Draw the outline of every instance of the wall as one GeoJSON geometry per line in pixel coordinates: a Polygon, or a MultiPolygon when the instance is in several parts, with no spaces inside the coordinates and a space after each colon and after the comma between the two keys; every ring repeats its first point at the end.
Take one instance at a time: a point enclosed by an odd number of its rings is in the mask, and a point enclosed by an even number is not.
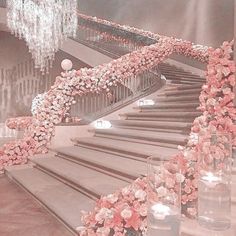
{"type": "Polygon", "coordinates": [[[88,66],[88,65],[68,54],[62,51],[57,52],[53,66],[48,75],[43,76],[38,70],[34,70],[34,66],[28,49],[24,41],[20,40],[9,33],[0,31],[0,123],[5,121],[5,120],[10,117],[30,115],[30,109],[33,98],[38,94],[47,91],[55,81],[56,76],[60,74],[62,70],[60,65],[62,60],[67,58],[73,61],[74,68],[78,69],[82,67],[88,66]]]}
{"type": "Polygon", "coordinates": [[[94,15],[98,17],[109,19],[119,23],[131,25],[158,33],[165,35],[186,39],[203,45],[218,46],[225,40],[232,40],[233,36],[234,0],[164,0],[84,0],[78,0],[79,4],[79,10],[85,14],[94,15]]]}

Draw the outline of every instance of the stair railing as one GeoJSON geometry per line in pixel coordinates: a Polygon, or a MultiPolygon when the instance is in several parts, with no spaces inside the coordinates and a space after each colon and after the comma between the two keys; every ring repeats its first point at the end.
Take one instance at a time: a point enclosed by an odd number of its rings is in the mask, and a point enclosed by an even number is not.
{"type": "Polygon", "coordinates": [[[143,96],[156,90],[162,85],[161,76],[157,67],[151,68],[153,70],[143,72],[135,77],[129,77],[116,86],[112,86],[110,96],[107,96],[107,93],[105,91],[98,93],[89,94],[82,96],[77,96],[75,99],[76,103],[71,106],[71,110],[64,119],[64,123],[72,123],[76,124],[76,120],[82,122],[76,118],[79,117],[84,123],[88,123],[114,111],[122,107],[143,96]]]}

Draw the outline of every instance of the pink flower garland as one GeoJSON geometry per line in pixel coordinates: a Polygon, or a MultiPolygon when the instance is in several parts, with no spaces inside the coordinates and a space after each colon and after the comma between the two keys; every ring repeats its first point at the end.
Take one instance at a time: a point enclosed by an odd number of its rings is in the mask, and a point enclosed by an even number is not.
{"type": "Polygon", "coordinates": [[[122,57],[107,64],[101,65],[91,69],[84,68],[78,71],[73,71],[66,73],[64,73],[56,79],[54,86],[46,93],[44,101],[41,107],[36,112],[32,120],[32,124],[27,129],[22,140],[5,145],[0,151],[0,170],[9,165],[25,163],[29,156],[36,153],[47,153],[47,147],[55,133],[55,125],[61,122],[62,119],[69,110],[71,105],[75,102],[73,97],[76,95],[82,96],[88,93],[98,93],[104,90],[106,90],[109,95],[110,87],[115,86],[128,78],[136,75],[152,68],[169,56],[173,51],[173,40],[168,38],[163,38],[161,41],[154,45],[144,47],[139,50],[123,56],[122,57]],[[28,148],[24,147],[26,142],[28,144],[28,148]],[[19,155],[19,158],[16,162],[16,160],[19,155]]]}
{"type": "MultiPolygon", "coordinates": [[[[234,124],[236,114],[233,105],[233,87],[235,84],[235,64],[231,61],[232,44],[224,43],[222,48],[214,50],[209,48],[208,52],[205,47],[195,45],[190,42],[157,35],[131,27],[115,25],[118,27],[151,37],[158,38],[158,43],[153,45],[144,47],[139,50],[126,55],[105,65],[101,65],[91,69],[84,68],[78,71],[73,71],[65,73],[58,77],[55,83],[45,96],[43,104],[38,110],[32,120],[32,122],[25,133],[23,139],[3,146],[0,150],[0,169],[8,165],[21,164],[27,162],[28,157],[36,153],[43,153],[47,152],[47,147],[55,132],[55,125],[60,123],[65,114],[69,111],[70,106],[75,102],[73,97],[76,95],[82,96],[85,94],[99,92],[105,89],[109,95],[110,87],[127,79],[152,68],[156,66],[174,52],[205,62],[209,60],[207,76],[207,84],[203,86],[203,90],[200,96],[200,100],[201,104],[200,108],[203,112],[202,116],[195,119],[189,139],[188,144],[184,147],[179,147],[181,152],[171,159],[176,160],[182,164],[182,170],[185,176],[182,193],[182,204],[187,206],[186,211],[193,215],[197,210],[193,207],[189,207],[189,203],[194,202],[197,197],[196,170],[197,152],[201,143],[197,142],[199,134],[208,134],[213,131],[226,131],[233,134],[233,144],[235,145],[235,134],[236,130],[234,124]]],[[[117,235],[125,235],[126,232],[131,229],[145,233],[146,225],[146,196],[148,189],[146,178],[136,180],[133,184],[114,194],[101,198],[98,202],[93,212],[84,215],[84,221],[85,227],[80,231],[82,235],[108,235],[111,231],[117,235]]],[[[107,22],[107,24],[115,24],[113,23],[107,22]]]]}
{"type": "Polygon", "coordinates": [[[6,123],[5,121],[7,127],[11,129],[15,129],[21,131],[26,129],[32,122],[32,117],[18,117],[14,118],[10,118],[6,120],[6,123]]]}
{"type": "MultiPolygon", "coordinates": [[[[203,112],[203,115],[195,119],[187,145],[184,147],[179,147],[180,152],[177,156],[172,157],[170,161],[177,160],[181,165],[181,170],[184,178],[182,185],[182,202],[187,214],[196,215],[196,208],[194,204],[190,204],[195,202],[197,198],[197,181],[198,169],[197,165],[198,151],[205,143],[199,143],[198,139],[199,135],[207,137],[213,132],[226,132],[232,134],[234,147],[236,144],[236,127],[234,124],[236,117],[236,110],[233,104],[234,93],[233,92],[233,86],[235,86],[235,65],[231,58],[232,48],[232,43],[225,42],[220,49],[213,50],[209,49],[209,62],[206,76],[207,80],[207,84],[203,86],[203,90],[200,96],[200,108],[203,112]]],[[[127,232],[131,230],[145,234],[147,227],[147,205],[148,183],[146,178],[138,179],[132,184],[113,194],[103,197],[97,201],[96,205],[93,211],[88,213],[84,212],[82,219],[84,226],[78,229],[80,236],[95,235],[100,235],[104,236],[113,235],[127,235],[127,232]]]]}
{"type": "MultiPolygon", "coordinates": [[[[208,46],[196,45],[189,41],[175,38],[171,39],[175,41],[175,53],[189,57],[200,61],[204,63],[208,61],[208,46]]],[[[86,20],[88,20],[95,23],[109,26],[114,28],[119,29],[137,34],[137,35],[141,35],[157,41],[157,42],[162,40],[166,38],[166,36],[161,35],[153,33],[152,32],[125,25],[121,25],[116,23],[95,17],[85,15],[81,14],[78,14],[78,16],[86,20]]],[[[103,37],[107,40],[110,36],[111,39],[115,39],[119,41],[126,42],[126,40],[113,35],[112,33],[106,32],[100,32],[103,37]]],[[[96,29],[92,28],[95,32],[99,32],[99,29],[95,30],[96,29]]],[[[88,25],[85,27],[81,27],[84,28],[89,27],[88,25]]]]}
{"type": "MultiPolygon", "coordinates": [[[[145,35],[149,37],[158,37],[158,43],[153,45],[143,47],[139,50],[123,56],[122,57],[107,64],[98,66],[92,69],[85,68],[78,71],[72,71],[66,74],[62,72],[62,76],[57,78],[55,84],[47,93],[44,100],[44,103],[35,115],[33,116],[32,123],[27,129],[22,140],[16,142],[12,142],[4,146],[0,150],[0,170],[2,170],[4,166],[25,163],[30,156],[36,153],[46,153],[48,149],[46,149],[55,133],[55,125],[61,122],[62,119],[69,110],[71,104],[75,102],[73,96],[77,95],[82,96],[87,93],[94,92],[98,93],[103,90],[106,90],[109,96],[109,88],[124,80],[129,77],[132,77],[144,71],[154,67],[174,52],[182,53],[194,58],[195,58],[201,61],[207,60],[208,56],[205,49],[199,48],[192,44],[185,41],[170,38],[165,36],[160,37],[150,32],[145,31],[126,26],[116,26],[124,29],[145,35]],[[28,143],[28,148],[25,148],[25,143],[28,143]],[[19,155],[19,160],[16,160],[19,155]]],[[[106,24],[115,24],[110,22],[106,24]]]]}

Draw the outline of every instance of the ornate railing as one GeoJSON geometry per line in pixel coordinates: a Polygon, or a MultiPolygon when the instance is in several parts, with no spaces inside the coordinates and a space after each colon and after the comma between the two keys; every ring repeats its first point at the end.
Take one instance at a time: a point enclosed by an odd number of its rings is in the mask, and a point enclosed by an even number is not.
{"type": "MultiPolygon", "coordinates": [[[[123,106],[128,103],[157,89],[161,83],[160,78],[160,74],[157,67],[152,71],[148,71],[137,76],[128,78],[122,83],[111,89],[112,93],[110,97],[106,96],[106,92],[99,94],[88,94],[83,97],[76,97],[75,100],[76,103],[72,105],[70,112],[66,114],[63,120],[63,124],[67,123],[76,125],[77,121],[79,121],[78,117],[87,122],[98,118],[123,106]]],[[[145,45],[149,45],[158,42],[150,37],[139,35],[138,33],[123,29],[118,29],[113,26],[95,22],[84,15],[78,14],[79,23],[77,37],[73,40],[75,40],[99,51],[113,58],[117,58],[132,51],[134,51],[145,45]],[[105,32],[112,34],[108,37],[105,32]]],[[[21,78],[23,73],[25,76],[25,68],[29,68],[27,62],[16,66],[16,74],[21,78]]],[[[17,98],[21,98],[25,90],[25,83],[20,84],[16,87],[17,98]]],[[[42,90],[42,84],[37,84],[40,90],[39,93],[49,90],[50,86],[47,86],[42,90]]],[[[39,82],[43,80],[47,81],[47,85],[52,81],[43,77],[48,75],[43,75],[39,82]]],[[[35,69],[33,72],[35,77],[35,69]]],[[[31,101],[33,98],[31,95],[31,101]]]]}
{"type": "MultiPolygon", "coordinates": [[[[69,125],[74,124],[81,119],[84,121],[90,122],[96,119],[114,111],[115,110],[140,97],[152,92],[159,87],[161,83],[160,78],[160,73],[157,66],[152,71],[148,71],[137,76],[128,78],[122,83],[111,89],[112,94],[109,98],[105,92],[98,94],[89,94],[82,97],[76,97],[76,104],[72,105],[70,112],[63,118],[63,123],[69,123],[69,125]]],[[[153,39],[149,37],[140,35],[138,33],[123,29],[117,29],[117,27],[96,22],[84,15],[78,14],[79,23],[77,36],[72,40],[74,40],[96,50],[114,59],[133,51],[137,50],[146,45],[150,45],[157,42],[158,39],[153,39]]]]}
{"type": "Polygon", "coordinates": [[[64,121],[69,124],[83,121],[83,122],[88,123],[103,116],[112,112],[115,110],[120,108],[137,99],[138,98],[143,96],[156,90],[161,86],[162,82],[160,79],[161,77],[158,68],[152,68],[152,70],[143,72],[138,75],[134,77],[130,76],[120,84],[111,88],[111,93],[108,97],[106,91],[99,93],[87,94],[81,97],[77,95],[75,99],[75,104],[72,105],[69,114],[65,117],[64,121]],[[78,116],[81,120],[77,119],[78,116]]]}
{"type": "MultiPolygon", "coordinates": [[[[150,45],[158,42],[158,41],[161,36],[145,31],[130,27],[126,27],[93,17],[86,16],[78,13],[78,30],[76,38],[74,40],[98,51],[114,59],[131,52],[139,49],[145,45],[150,45]]],[[[100,94],[86,95],[81,98],[76,98],[76,105],[72,105],[70,113],[64,120],[70,123],[79,119],[73,117],[79,117],[89,121],[91,121],[108,113],[127,103],[129,101],[154,90],[149,88],[156,88],[160,83],[160,74],[158,71],[158,67],[155,67],[155,73],[151,71],[142,75],[137,78],[131,78],[126,80],[126,82],[113,88],[113,98],[106,97],[106,93],[100,94]],[[142,81],[141,85],[130,91],[131,84],[138,83],[142,81]]],[[[189,45],[189,42],[185,43],[189,45]]]]}

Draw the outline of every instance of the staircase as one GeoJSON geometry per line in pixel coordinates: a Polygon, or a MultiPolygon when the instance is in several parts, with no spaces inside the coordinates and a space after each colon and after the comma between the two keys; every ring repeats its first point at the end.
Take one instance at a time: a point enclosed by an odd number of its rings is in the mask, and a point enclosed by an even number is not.
{"type": "MultiPolygon", "coordinates": [[[[89,138],[78,137],[73,139],[74,146],[56,149],[54,153],[50,153],[46,155],[39,155],[31,159],[31,163],[24,166],[7,168],[6,173],[40,202],[53,214],[66,225],[75,233],[77,227],[81,225],[80,216],[80,210],[91,210],[96,199],[103,195],[109,194],[120,188],[124,187],[138,177],[146,174],[146,158],[153,155],[168,159],[171,155],[176,154],[178,145],[185,145],[190,131],[191,125],[195,117],[199,116],[200,112],[196,110],[199,103],[198,99],[204,79],[167,64],[161,64],[160,69],[167,79],[166,85],[159,91],[158,95],[155,99],[155,105],[149,106],[136,107],[130,112],[124,114],[120,114],[120,120],[111,120],[112,129],[100,129],[90,130],[94,135],[89,138]]],[[[191,235],[187,233],[184,235],[191,235]]]]}

